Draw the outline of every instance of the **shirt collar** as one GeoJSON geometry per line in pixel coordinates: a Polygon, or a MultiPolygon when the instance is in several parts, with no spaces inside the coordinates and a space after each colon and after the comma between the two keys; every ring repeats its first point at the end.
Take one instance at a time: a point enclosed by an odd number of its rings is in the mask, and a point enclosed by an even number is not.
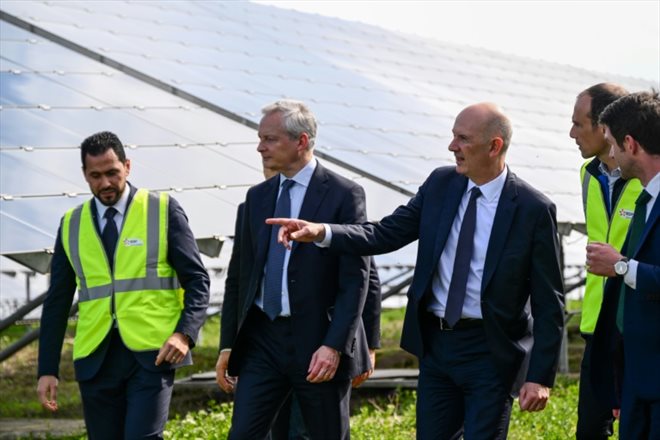
{"type": "Polygon", "coordinates": [[[601,173],[602,174],[607,176],[611,178],[619,178],[621,175],[620,168],[616,168],[610,171],[607,167],[603,162],[599,162],[598,169],[601,173]]]}
{"type": "MultiPolygon", "coordinates": [[[[122,217],[124,216],[127,208],[129,193],[130,195],[130,184],[126,183],[124,190],[119,200],[113,206],[122,217]]],[[[98,198],[94,197],[94,201],[96,204],[99,219],[104,217],[106,210],[110,207],[103,204],[98,198]]]]}
{"type": "Polygon", "coordinates": [[[645,188],[645,189],[652,197],[656,198],[659,196],[660,190],[660,173],[656,173],[656,175],[650,180],[645,188]]]}
{"type": "MultiPolygon", "coordinates": [[[[311,180],[313,174],[317,165],[317,160],[313,157],[298,173],[291,178],[295,183],[301,185],[306,188],[308,187],[311,180]]],[[[287,178],[282,174],[280,174],[280,179],[279,183],[280,187],[287,178]]]]}
{"type": "MultiPolygon", "coordinates": [[[[500,196],[508,175],[508,167],[505,166],[503,171],[494,179],[478,187],[482,193],[482,197],[486,200],[490,202],[494,201],[500,196]]],[[[468,183],[467,190],[468,192],[473,188],[477,186],[473,181],[469,180],[468,183]]]]}

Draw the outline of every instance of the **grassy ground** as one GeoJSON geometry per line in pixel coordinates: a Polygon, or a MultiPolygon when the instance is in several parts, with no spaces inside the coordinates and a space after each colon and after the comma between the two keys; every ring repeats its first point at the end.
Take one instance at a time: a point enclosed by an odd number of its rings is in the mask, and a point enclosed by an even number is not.
{"type": "MultiPolygon", "coordinates": [[[[34,342],[4,362],[0,363],[0,393],[3,397],[0,401],[0,418],[10,418],[55,417],[42,409],[37,399],[36,391],[37,379],[37,342],[34,342]]],[[[57,417],[68,418],[81,418],[80,399],[77,383],[75,382],[72,361],[72,342],[73,333],[71,329],[67,332],[60,369],[60,382],[58,388],[58,397],[59,409],[57,417]]],[[[8,329],[0,335],[0,349],[4,349],[21,336],[33,329],[36,325],[15,326],[8,329]]]]}
{"type": "MultiPolygon", "coordinates": [[[[563,440],[573,438],[577,419],[576,408],[578,391],[576,379],[561,377],[553,390],[548,406],[544,411],[536,413],[524,413],[519,410],[518,403],[514,402],[508,439],[513,440],[563,440]]],[[[359,412],[351,417],[351,438],[359,440],[403,440],[415,438],[415,392],[405,391],[394,394],[390,399],[381,399],[369,402],[361,407],[359,412]]],[[[174,440],[200,438],[211,440],[225,439],[229,429],[232,406],[228,403],[210,405],[208,409],[189,413],[184,417],[178,417],[168,422],[164,438],[174,440]]],[[[614,435],[610,440],[617,440],[618,436],[614,435]]]]}
{"type": "MultiPolygon", "coordinates": [[[[61,378],[58,395],[60,410],[57,415],[48,414],[42,410],[36,399],[36,356],[37,348],[35,343],[0,365],[0,418],[35,417],[81,418],[80,400],[77,386],[74,379],[71,357],[73,329],[69,329],[65,342],[60,371],[61,378]]],[[[574,374],[568,377],[561,377],[553,392],[550,405],[544,412],[535,414],[521,413],[515,406],[512,418],[509,439],[564,439],[573,436],[576,420],[577,386],[574,374]]],[[[388,398],[370,399],[361,406],[351,418],[352,437],[358,439],[403,439],[414,438],[414,422],[415,394],[410,392],[398,392],[388,398]]],[[[231,403],[201,402],[199,407],[205,408],[185,413],[171,412],[172,421],[168,422],[166,437],[173,439],[201,438],[210,439],[224,439],[229,426],[231,403]]],[[[417,359],[398,348],[404,309],[384,311],[381,322],[382,348],[378,353],[377,368],[417,368],[417,359]]],[[[208,320],[203,329],[201,337],[194,351],[195,365],[177,370],[177,379],[196,373],[214,370],[216,360],[219,335],[219,319],[215,317],[208,320]]],[[[575,315],[569,323],[569,364],[571,372],[578,373],[583,344],[578,330],[579,315],[575,315]]],[[[4,348],[32,328],[21,326],[9,329],[0,336],[0,348],[4,348]]],[[[576,304],[569,304],[569,309],[576,308],[576,304]]]]}

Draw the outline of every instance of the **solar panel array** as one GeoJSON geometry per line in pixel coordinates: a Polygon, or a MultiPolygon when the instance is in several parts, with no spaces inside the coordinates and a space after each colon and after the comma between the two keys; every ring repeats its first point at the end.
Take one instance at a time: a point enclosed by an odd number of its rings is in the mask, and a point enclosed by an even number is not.
{"type": "MultiPolygon", "coordinates": [[[[581,159],[568,133],[575,94],[586,87],[605,80],[618,82],[636,91],[658,84],[404,35],[371,26],[244,2],[145,1],[45,2],[3,0],[0,20],[0,255],[52,247],[60,217],[64,211],[90,197],[81,173],[78,145],[88,135],[99,130],[114,130],[129,147],[128,155],[132,160],[131,180],[135,185],[172,192],[185,208],[196,237],[232,235],[235,209],[248,187],[262,180],[254,126],[259,122],[261,106],[280,98],[296,98],[308,103],[319,119],[318,153],[327,165],[361,183],[367,189],[369,217],[377,219],[408,199],[433,168],[454,163],[448,148],[454,116],[466,105],[484,100],[499,103],[515,124],[508,161],[513,171],[536,186],[557,203],[560,222],[582,223],[578,176],[581,159]]],[[[414,263],[415,246],[378,260],[381,264],[406,266],[414,263]]],[[[228,245],[219,260],[207,263],[218,268],[226,264],[228,245]]]]}

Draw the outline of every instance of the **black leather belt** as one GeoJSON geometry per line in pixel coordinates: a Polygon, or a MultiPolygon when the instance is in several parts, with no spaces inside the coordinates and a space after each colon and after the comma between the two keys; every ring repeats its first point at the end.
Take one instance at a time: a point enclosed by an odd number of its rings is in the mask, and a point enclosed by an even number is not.
{"type": "Polygon", "coordinates": [[[443,331],[460,330],[472,329],[484,326],[483,325],[483,320],[475,318],[464,318],[460,319],[456,322],[454,326],[450,326],[448,322],[444,318],[440,318],[435,315],[431,313],[427,313],[428,318],[432,325],[438,328],[443,331]]]}
{"type": "MultiPolygon", "coordinates": [[[[265,319],[269,321],[270,321],[270,319],[266,313],[259,307],[253,304],[252,308],[254,311],[254,313],[258,315],[261,319],[265,319]]],[[[274,318],[276,319],[270,322],[274,322],[289,321],[291,317],[289,316],[281,316],[281,315],[274,318]]]]}

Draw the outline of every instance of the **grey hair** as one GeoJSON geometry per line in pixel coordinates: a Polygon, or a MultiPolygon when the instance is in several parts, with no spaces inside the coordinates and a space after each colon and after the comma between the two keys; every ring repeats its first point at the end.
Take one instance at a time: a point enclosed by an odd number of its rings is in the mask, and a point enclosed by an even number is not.
{"type": "Polygon", "coordinates": [[[485,137],[488,138],[495,136],[501,137],[503,142],[502,151],[506,152],[510,144],[512,136],[512,126],[510,120],[502,113],[498,110],[491,115],[490,119],[486,122],[485,129],[485,137]]]}
{"type": "Polygon", "coordinates": [[[484,141],[489,142],[491,137],[498,136],[502,138],[502,152],[506,152],[511,142],[511,136],[513,136],[513,129],[511,126],[511,122],[507,116],[497,107],[494,103],[487,120],[484,123],[484,141]]]}
{"type": "Polygon", "coordinates": [[[286,100],[279,100],[262,108],[262,113],[264,116],[278,112],[283,115],[283,126],[290,138],[295,139],[299,137],[302,133],[306,133],[309,139],[308,148],[313,149],[317,130],[317,125],[315,117],[308,107],[301,101],[285,99],[286,100]]]}

